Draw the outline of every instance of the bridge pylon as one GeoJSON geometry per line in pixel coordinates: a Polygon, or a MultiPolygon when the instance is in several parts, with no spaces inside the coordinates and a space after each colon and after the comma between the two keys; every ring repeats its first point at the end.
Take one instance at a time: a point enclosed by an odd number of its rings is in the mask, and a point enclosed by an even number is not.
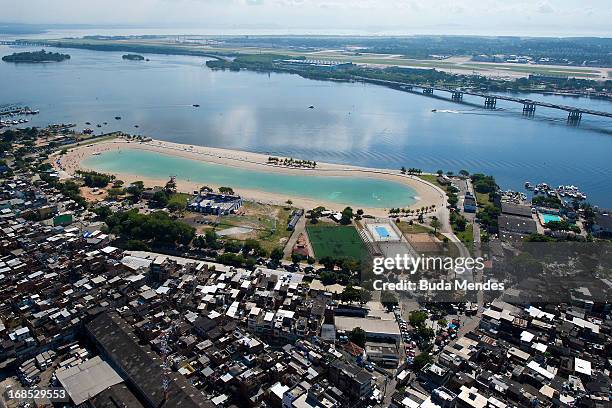
{"type": "Polygon", "coordinates": [[[582,116],[582,112],[579,110],[571,110],[573,111],[569,111],[567,120],[568,124],[572,124],[577,125],[581,120],[582,116]]]}
{"type": "Polygon", "coordinates": [[[484,105],[485,109],[495,109],[496,107],[496,103],[497,97],[487,96],[486,95],[484,105]]]}
{"type": "Polygon", "coordinates": [[[536,104],[532,102],[524,102],[523,107],[523,114],[527,116],[533,116],[535,112],[536,108],[536,104]]]}

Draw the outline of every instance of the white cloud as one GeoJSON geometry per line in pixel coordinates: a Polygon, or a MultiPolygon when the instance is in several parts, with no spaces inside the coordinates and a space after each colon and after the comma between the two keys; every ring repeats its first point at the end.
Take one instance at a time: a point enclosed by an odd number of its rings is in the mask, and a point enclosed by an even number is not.
{"type": "Polygon", "coordinates": [[[547,2],[540,4],[538,8],[538,12],[546,14],[554,13],[555,11],[553,7],[547,2]]]}

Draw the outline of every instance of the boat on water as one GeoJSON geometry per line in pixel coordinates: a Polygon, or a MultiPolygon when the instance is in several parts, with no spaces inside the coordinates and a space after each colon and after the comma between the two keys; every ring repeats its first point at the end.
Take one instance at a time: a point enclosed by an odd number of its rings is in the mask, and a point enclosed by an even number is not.
{"type": "Polygon", "coordinates": [[[437,109],[432,109],[431,112],[437,112],[437,109]]]}
{"type": "Polygon", "coordinates": [[[121,116],[115,116],[115,120],[121,120],[121,116]]]}
{"type": "Polygon", "coordinates": [[[310,109],[314,109],[315,108],[314,105],[310,105],[309,108],[310,109]]]}
{"type": "Polygon", "coordinates": [[[196,107],[200,107],[200,105],[198,104],[194,104],[191,106],[196,107]]]}
{"type": "Polygon", "coordinates": [[[558,185],[556,188],[552,187],[545,183],[538,183],[535,187],[529,182],[525,182],[525,188],[527,189],[534,188],[534,194],[545,194],[550,197],[563,198],[568,198],[574,200],[587,200],[587,195],[580,191],[579,187],[574,185],[558,185]]]}

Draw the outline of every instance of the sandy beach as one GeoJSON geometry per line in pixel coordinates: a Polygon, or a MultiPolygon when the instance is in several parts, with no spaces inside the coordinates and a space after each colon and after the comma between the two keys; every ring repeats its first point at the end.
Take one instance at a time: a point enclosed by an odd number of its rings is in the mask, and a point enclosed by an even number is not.
{"type": "MultiPolygon", "coordinates": [[[[156,140],[144,142],[132,141],[121,138],[69,148],[67,154],[60,156],[57,152],[52,158],[51,163],[62,178],[71,178],[77,170],[96,170],[85,166],[83,162],[93,155],[111,151],[131,149],[143,150],[205,162],[253,170],[290,174],[329,176],[355,176],[388,180],[400,183],[410,187],[416,192],[416,203],[404,207],[415,209],[435,204],[437,208],[444,208],[446,199],[443,191],[436,186],[417,177],[401,174],[399,170],[379,169],[317,162],[316,169],[296,168],[268,164],[268,156],[262,154],[224,149],[180,144],[156,140]]],[[[236,192],[247,198],[255,201],[276,204],[281,204],[291,199],[294,205],[308,209],[321,205],[334,210],[340,210],[351,203],[324,202],[303,197],[280,195],[264,191],[236,188],[236,192]]],[[[164,185],[168,180],[164,179],[148,178],[144,176],[124,173],[115,173],[117,178],[127,183],[142,179],[146,186],[164,185]]],[[[202,184],[178,178],[177,183],[177,190],[190,193],[200,188],[202,184]]],[[[363,208],[366,213],[376,216],[387,216],[388,210],[383,208],[363,208]]],[[[210,187],[220,187],[210,182],[210,187]]]]}

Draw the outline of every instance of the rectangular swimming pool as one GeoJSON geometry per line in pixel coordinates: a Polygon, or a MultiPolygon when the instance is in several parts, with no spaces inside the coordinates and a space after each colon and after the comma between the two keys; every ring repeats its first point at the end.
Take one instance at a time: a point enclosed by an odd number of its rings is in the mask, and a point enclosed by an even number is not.
{"type": "Polygon", "coordinates": [[[375,230],[380,238],[389,238],[390,236],[390,235],[386,227],[382,226],[377,226],[376,225],[375,230]]]}
{"type": "Polygon", "coordinates": [[[560,216],[559,215],[542,213],[541,216],[544,222],[544,224],[546,224],[550,222],[557,221],[557,222],[562,220],[560,216]]]}

